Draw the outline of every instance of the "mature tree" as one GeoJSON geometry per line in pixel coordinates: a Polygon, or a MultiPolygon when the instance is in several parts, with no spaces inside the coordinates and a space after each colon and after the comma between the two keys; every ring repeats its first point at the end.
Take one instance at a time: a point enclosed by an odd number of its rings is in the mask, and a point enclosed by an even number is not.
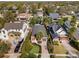
{"type": "Polygon", "coordinates": [[[5,56],[4,55],[6,52],[7,54],[10,49],[10,44],[6,43],[5,42],[0,40],[0,58],[5,56]]]}
{"type": "Polygon", "coordinates": [[[48,17],[46,17],[43,19],[43,23],[46,27],[47,26],[52,23],[52,19],[48,17]]]}
{"type": "Polygon", "coordinates": [[[76,28],[75,24],[76,26],[76,17],[74,16],[72,16],[71,25],[72,26],[69,30],[69,35],[72,36],[76,29],[75,26],[76,28]]]}
{"type": "Polygon", "coordinates": [[[76,29],[77,28],[73,27],[68,30],[69,37],[73,37],[72,36],[76,29]]]}
{"type": "Polygon", "coordinates": [[[37,10],[37,6],[38,8],[37,4],[33,3],[35,4],[29,5],[31,6],[31,10],[33,14],[36,14],[37,10]]]}
{"type": "Polygon", "coordinates": [[[34,17],[30,19],[30,23],[29,23],[32,28],[35,24],[40,24],[41,22],[41,18],[39,17],[34,17]]]}
{"type": "Polygon", "coordinates": [[[17,6],[17,10],[18,9],[20,13],[22,13],[26,12],[26,5],[23,3],[20,4],[20,2],[17,6]]]}
{"type": "Polygon", "coordinates": [[[4,18],[6,21],[7,22],[13,21],[11,22],[15,21],[15,14],[10,11],[6,11],[4,14],[4,18]]]}
{"type": "Polygon", "coordinates": [[[0,18],[0,29],[4,27],[5,21],[3,18],[0,18]]]}
{"type": "Polygon", "coordinates": [[[43,38],[43,34],[40,30],[36,35],[36,38],[38,41],[41,40],[42,36],[43,38]]]}
{"type": "Polygon", "coordinates": [[[60,18],[62,19],[58,19],[58,25],[59,23],[62,27],[67,19],[68,20],[67,18],[60,18]]]}
{"type": "Polygon", "coordinates": [[[45,6],[43,7],[44,13],[45,15],[49,15],[49,13],[53,13],[54,12],[53,8],[45,6]]]}
{"type": "Polygon", "coordinates": [[[73,16],[72,15],[71,26],[75,26],[76,24],[76,18],[77,17],[73,16]]]}
{"type": "Polygon", "coordinates": [[[34,17],[30,19],[30,23],[29,23],[32,28],[36,23],[36,19],[34,17]]]}
{"type": "Polygon", "coordinates": [[[23,58],[28,56],[28,54],[32,48],[33,47],[30,41],[31,37],[31,32],[29,32],[28,35],[25,40],[21,48],[21,53],[22,53],[20,57],[22,57],[23,58]]]}

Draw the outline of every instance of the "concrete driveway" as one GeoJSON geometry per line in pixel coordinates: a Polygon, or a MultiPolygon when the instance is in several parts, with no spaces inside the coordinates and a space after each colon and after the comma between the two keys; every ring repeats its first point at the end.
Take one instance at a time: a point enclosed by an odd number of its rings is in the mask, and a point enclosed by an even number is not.
{"type": "Polygon", "coordinates": [[[40,43],[42,52],[41,54],[41,58],[50,58],[50,55],[47,48],[47,38],[46,40],[42,40],[42,41],[41,45],[40,43]]]}

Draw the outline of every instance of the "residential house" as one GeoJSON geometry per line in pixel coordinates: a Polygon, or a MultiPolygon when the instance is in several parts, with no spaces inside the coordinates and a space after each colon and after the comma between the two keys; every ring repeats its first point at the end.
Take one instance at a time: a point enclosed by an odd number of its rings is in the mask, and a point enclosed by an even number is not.
{"type": "MultiPolygon", "coordinates": [[[[73,35],[78,41],[79,39],[79,28],[77,27],[79,23],[79,19],[78,15],[76,15],[77,19],[76,20],[76,30],[73,35]]],[[[66,20],[68,21],[65,21],[64,27],[65,25],[66,30],[70,30],[68,29],[72,27],[70,23],[70,20],[66,20]]]]}
{"type": "Polygon", "coordinates": [[[27,13],[21,13],[19,14],[18,14],[16,19],[20,21],[28,21],[32,15],[27,13]]]}
{"type": "Polygon", "coordinates": [[[54,20],[56,20],[60,17],[59,13],[50,13],[49,16],[50,17],[54,20]]]}
{"type": "MultiPolygon", "coordinates": [[[[13,34],[17,32],[20,33],[20,38],[24,38],[26,31],[27,33],[28,24],[27,24],[23,22],[17,22],[11,23],[12,22],[8,23],[5,23],[4,29],[3,27],[0,31],[0,39],[6,40],[10,39],[11,41],[10,37],[13,37],[13,34]]],[[[16,35],[17,35],[17,34],[16,33],[16,35]]],[[[15,39],[15,38],[14,37],[14,39],[15,39]]]]}
{"type": "Polygon", "coordinates": [[[66,36],[67,34],[63,28],[59,25],[55,23],[56,24],[51,24],[49,25],[50,31],[50,33],[53,39],[56,38],[58,38],[61,37],[59,38],[64,37],[68,37],[66,36]]]}
{"type": "Polygon", "coordinates": [[[44,25],[39,24],[35,24],[35,25],[32,29],[32,34],[31,39],[32,43],[35,43],[36,42],[36,38],[35,37],[38,32],[42,32],[43,34],[43,38],[47,39],[47,33],[45,28],[44,25]]]}

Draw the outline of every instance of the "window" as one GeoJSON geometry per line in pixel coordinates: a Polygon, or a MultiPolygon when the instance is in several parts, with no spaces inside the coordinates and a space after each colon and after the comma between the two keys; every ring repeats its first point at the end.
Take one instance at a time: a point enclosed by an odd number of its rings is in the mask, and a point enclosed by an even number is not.
{"type": "Polygon", "coordinates": [[[3,36],[6,37],[6,35],[3,36]]]}
{"type": "Polygon", "coordinates": [[[2,32],[5,34],[5,31],[2,32]]]}
{"type": "Polygon", "coordinates": [[[13,35],[9,35],[12,37],[13,37],[13,35]]]}

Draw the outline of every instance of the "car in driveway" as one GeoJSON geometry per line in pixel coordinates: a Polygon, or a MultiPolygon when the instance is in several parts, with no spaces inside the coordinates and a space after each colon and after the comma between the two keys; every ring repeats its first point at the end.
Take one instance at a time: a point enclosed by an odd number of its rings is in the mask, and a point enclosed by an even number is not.
{"type": "Polygon", "coordinates": [[[16,54],[18,52],[21,45],[24,39],[20,40],[22,41],[19,41],[14,51],[16,54]]]}

